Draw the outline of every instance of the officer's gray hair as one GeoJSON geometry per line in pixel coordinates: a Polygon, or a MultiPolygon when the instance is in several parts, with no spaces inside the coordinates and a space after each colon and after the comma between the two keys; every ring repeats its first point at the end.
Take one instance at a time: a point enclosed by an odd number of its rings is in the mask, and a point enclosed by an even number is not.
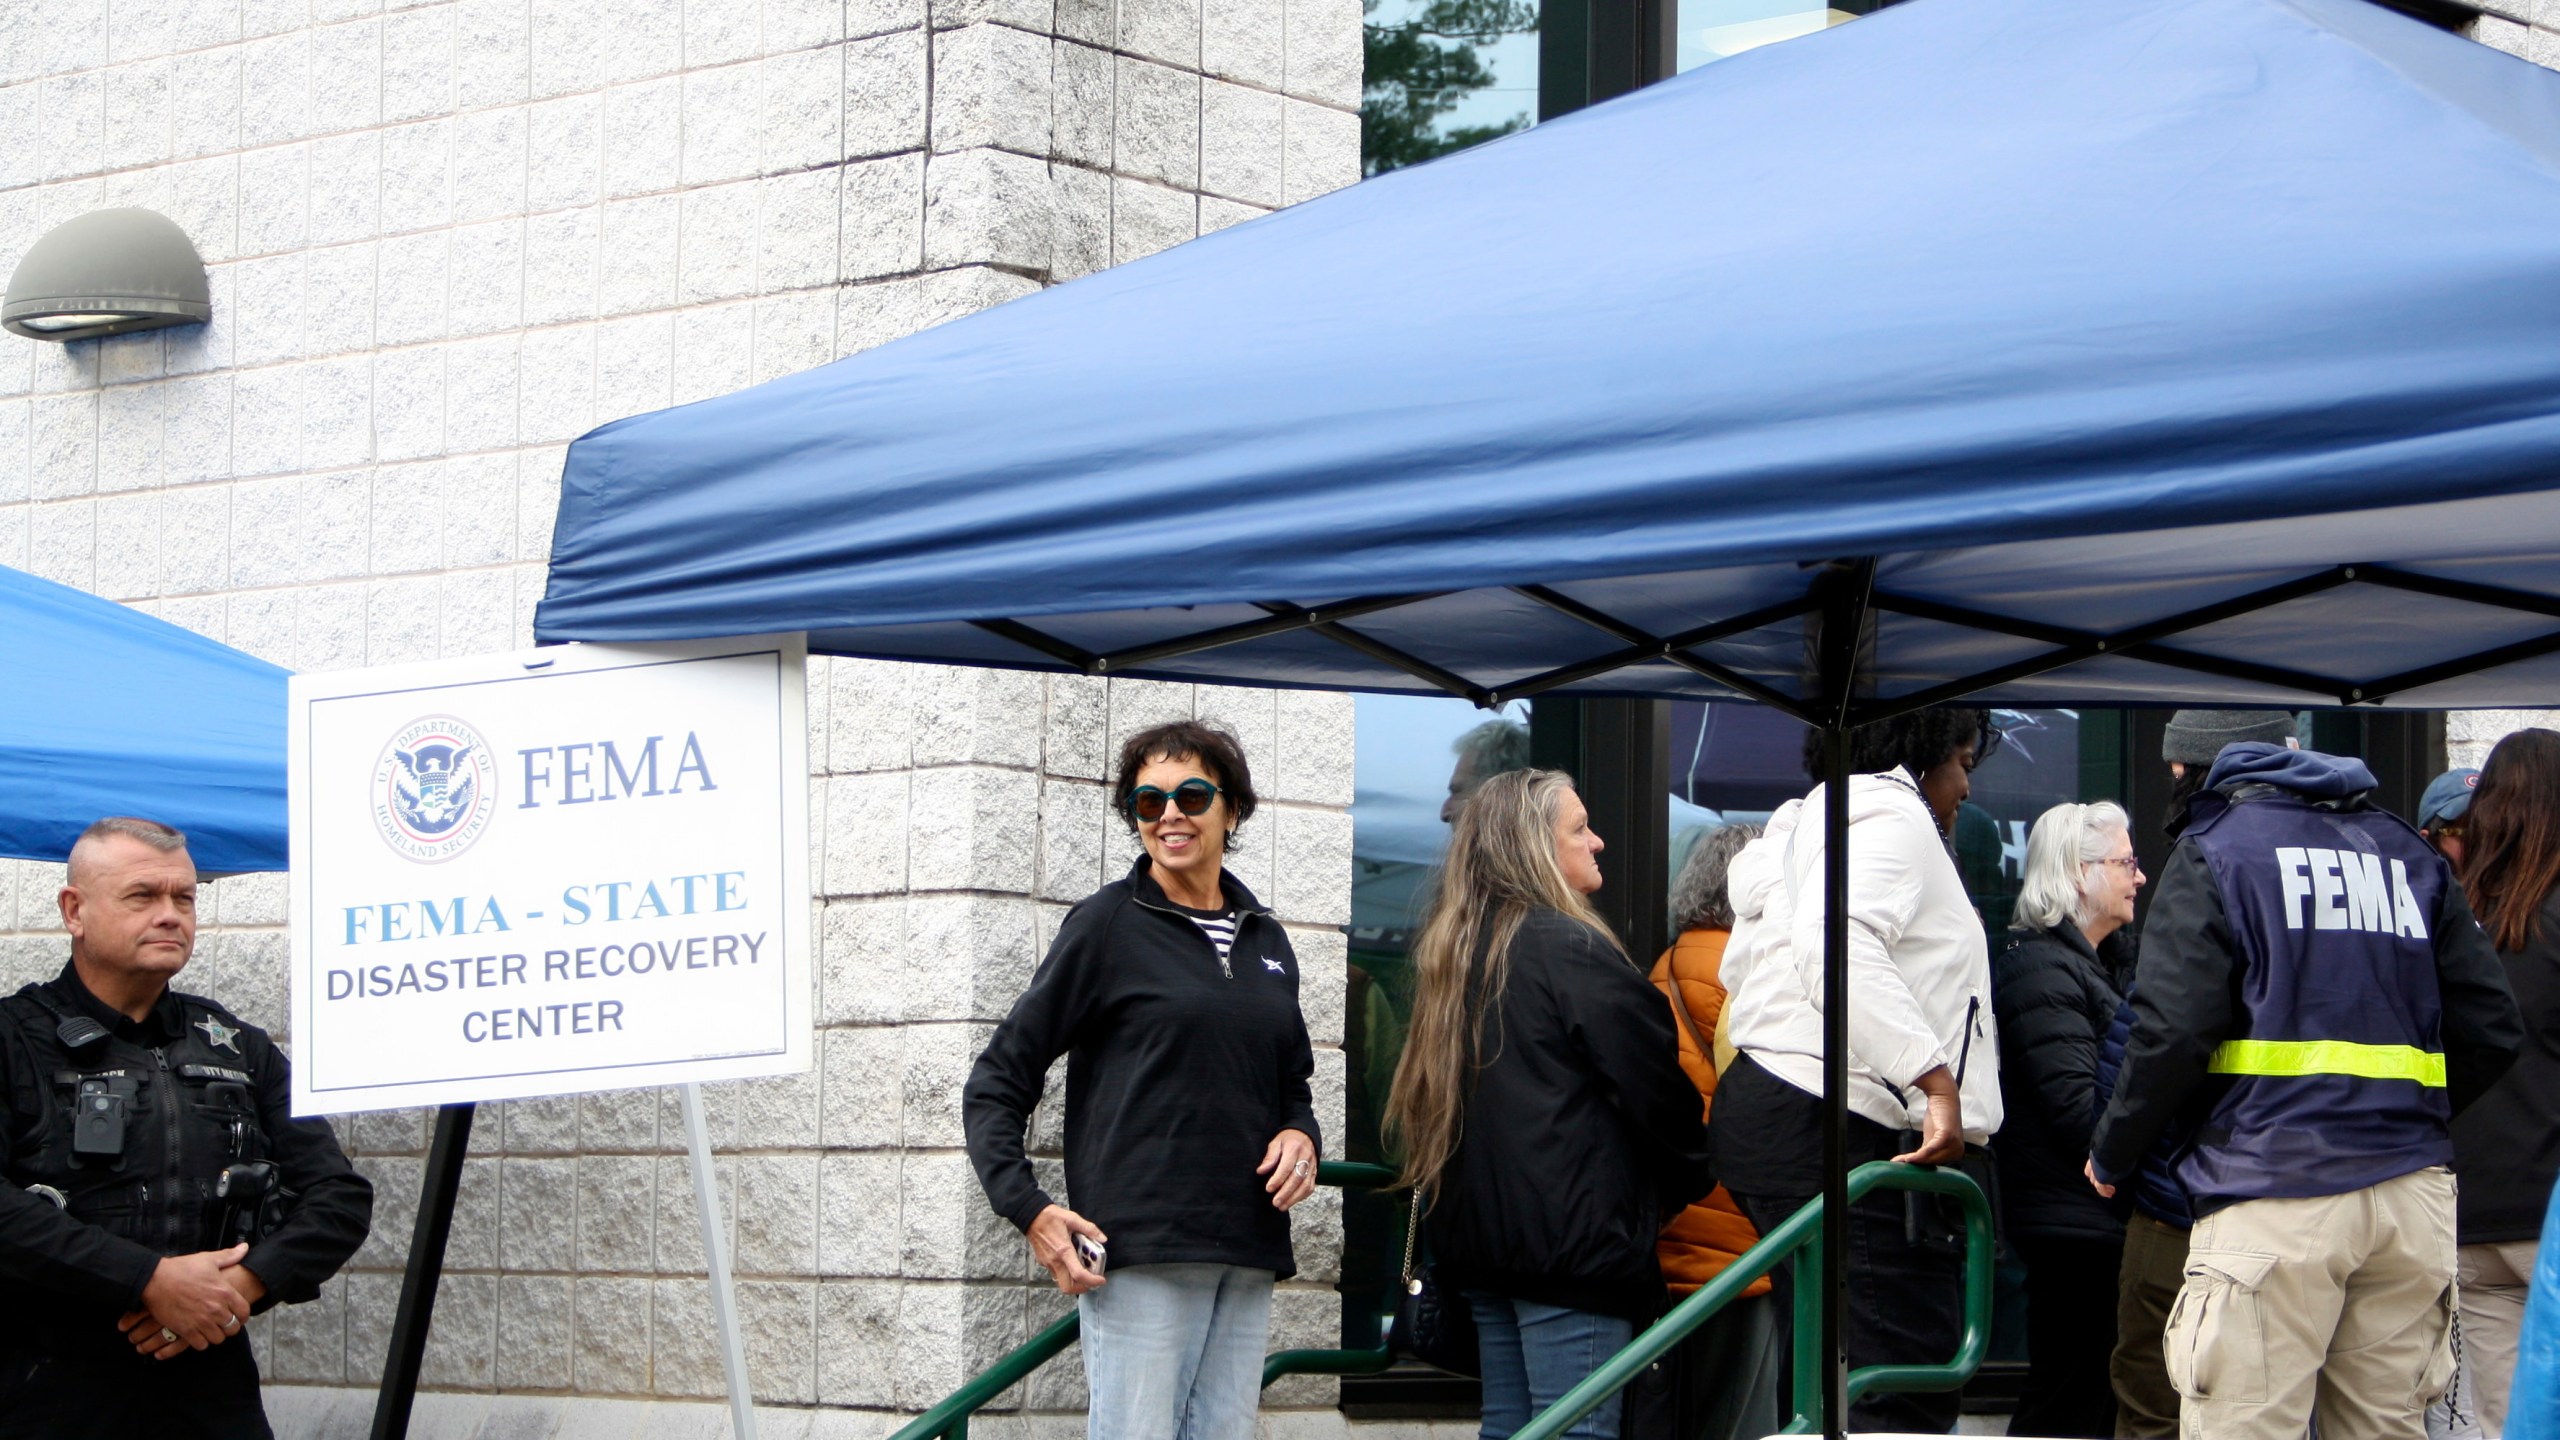
{"type": "Polygon", "coordinates": [[[2065,922],[2086,923],[2089,908],[2087,879],[2089,864],[2108,858],[2115,836],[2129,834],[2129,816],[2119,805],[2104,801],[2088,804],[2063,803],[2048,810],[2035,822],[2027,843],[2022,887],[2015,905],[2013,924],[2016,928],[2050,929],[2065,922]]]}
{"type": "Polygon", "coordinates": [[[175,827],[156,821],[132,816],[108,816],[95,821],[81,834],[75,847],[103,840],[110,836],[121,836],[139,841],[162,853],[173,853],[186,847],[187,836],[175,827]]]}

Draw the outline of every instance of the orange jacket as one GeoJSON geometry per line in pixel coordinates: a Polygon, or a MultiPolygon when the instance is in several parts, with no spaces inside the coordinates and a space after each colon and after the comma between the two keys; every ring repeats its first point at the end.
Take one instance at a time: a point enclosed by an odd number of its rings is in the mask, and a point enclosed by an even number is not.
{"type": "MultiPolygon", "coordinates": [[[[1729,931],[1691,930],[1681,934],[1652,970],[1651,981],[1669,997],[1676,983],[1687,1009],[1672,1005],[1681,1066],[1699,1090],[1709,1120],[1717,1075],[1710,1047],[1727,996],[1718,977],[1729,931]]],[[[1690,1205],[1667,1223],[1658,1240],[1658,1255],[1668,1288],[1683,1297],[1711,1280],[1760,1238],[1721,1184],[1705,1198],[1690,1205]]],[[[1747,1297],[1769,1293],[1771,1282],[1764,1276],[1743,1292],[1747,1297]]]]}

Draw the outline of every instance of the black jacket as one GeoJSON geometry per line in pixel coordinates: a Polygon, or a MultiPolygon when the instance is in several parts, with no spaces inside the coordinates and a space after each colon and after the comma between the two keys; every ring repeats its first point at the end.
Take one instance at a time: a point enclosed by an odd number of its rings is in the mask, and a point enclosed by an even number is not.
{"type": "Polygon", "coordinates": [[[202,1393],[207,1406],[245,1386],[253,1408],[256,1378],[245,1337],[159,1363],[139,1359],[114,1328],[117,1316],[135,1309],[160,1257],[224,1247],[225,1204],[214,1194],[215,1179],[234,1161],[269,1160],[294,1198],[242,1262],[267,1286],[260,1308],[312,1299],[366,1238],[372,1186],[351,1167],[325,1119],[293,1119],[288,1064],[266,1034],[209,1000],[169,991],[139,1023],[97,1001],[68,966],[55,980],[0,1001],[0,1078],[8,1088],[0,1135],[0,1358],[44,1354],[97,1376],[131,1373],[130,1385],[173,1383],[202,1393]],[[113,1160],[75,1156],[69,1113],[83,1077],[102,1077],[127,1090],[122,1154],[113,1160]],[[107,1036],[74,1050],[64,1046],[63,1021],[84,1019],[103,1025],[107,1036]],[[39,1183],[65,1194],[67,1210],[26,1188],[39,1183]]]}
{"type": "Polygon", "coordinates": [[[2457,1213],[2461,1244],[2537,1240],[2555,1177],[2560,1174],[2560,889],[2543,900],[2533,933],[2523,951],[2499,953],[2524,1020],[2525,1043],[2514,1066],[2453,1122],[2453,1137],[2460,1184],[2457,1213]]]}
{"type": "Polygon", "coordinates": [[[1070,1207],[1108,1235],[1108,1265],[1218,1263],[1294,1274],[1288,1215],[1275,1209],[1256,1168],[1279,1131],[1296,1128],[1321,1143],[1311,1096],[1312,1050],[1298,1003],[1299,970],[1283,927],[1229,874],[1221,882],[1240,923],[1225,963],[1197,924],[1168,901],[1141,855],[1127,877],[1094,893],[1071,911],[1029,986],[976,1062],[964,1089],[964,1122],[970,1159],[995,1210],[1024,1230],[1055,1199],[1038,1184],[1025,1150],[1025,1128],[1055,1058],[1068,1056],[1064,1171],[1070,1207]]]}
{"type": "Polygon", "coordinates": [[[1644,1322],[1659,1314],[1665,1292],[1655,1253],[1661,1219],[1713,1189],[1698,1093],[1679,1066],[1673,1022],[1660,994],[1607,938],[1555,911],[1536,911],[1525,921],[1510,950],[1506,985],[1498,1005],[1486,1007],[1478,1039],[1479,1068],[1465,1106],[1461,1137],[1428,1208],[1425,1230],[1435,1264],[1448,1284],[1644,1322]]]}
{"type": "MultiPolygon", "coordinates": [[[[2111,977],[2117,966],[2091,946],[2077,926],[2068,922],[2048,929],[2016,931],[1995,963],[1993,993],[1998,1026],[2004,1118],[1995,1149],[2009,1230],[2026,1236],[2107,1241],[2123,1237],[2123,1219],[2096,1194],[2082,1174],[2096,1117],[2095,1099],[2101,1046],[2122,999],[2111,977]]],[[[2107,939],[2109,952],[2118,949],[2121,930],[2107,939]]]]}

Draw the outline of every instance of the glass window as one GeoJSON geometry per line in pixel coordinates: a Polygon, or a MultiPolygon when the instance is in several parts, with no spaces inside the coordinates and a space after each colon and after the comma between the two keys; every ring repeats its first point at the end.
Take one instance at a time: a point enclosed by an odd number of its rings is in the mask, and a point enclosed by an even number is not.
{"type": "Polygon", "coordinates": [[[1681,72],[1761,46],[1808,34],[1857,17],[1845,10],[1803,0],[1680,0],[1677,24],[1677,67],[1681,72]]]}
{"type": "Polygon", "coordinates": [[[1428,877],[1446,850],[1449,807],[1485,777],[1528,765],[1528,706],[1519,703],[1494,716],[1460,700],[1363,694],[1355,698],[1358,745],[1355,762],[1354,855],[1347,1049],[1349,1070],[1347,1157],[1360,1160],[1382,1160],[1377,1124],[1400,1049],[1412,993],[1408,956],[1428,877]]]}
{"type": "MultiPolygon", "coordinates": [[[[1379,1124],[1405,1034],[1413,996],[1409,950],[1427,879],[1446,851],[1448,806],[1489,775],[1528,765],[1528,705],[1516,704],[1493,716],[1461,700],[1362,694],[1355,698],[1354,875],[1345,1020],[1346,1113],[1340,1153],[1350,1160],[1391,1163],[1380,1139],[1379,1124]]],[[[1393,1309],[1390,1285],[1402,1256],[1390,1253],[1401,1228],[1401,1205],[1367,1198],[1346,1202],[1343,1280],[1345,1346],[1376,1345],[1379,1317],[1393,1309]]]]}
{"type": "Polygon", "coordinates": [[[1373,175],[1447,154],[1531,126],[1538,107],[1538,7],[1534,0],[1364,0],[1365,60],[1362,129],[1364,174],[1373,175]]]}

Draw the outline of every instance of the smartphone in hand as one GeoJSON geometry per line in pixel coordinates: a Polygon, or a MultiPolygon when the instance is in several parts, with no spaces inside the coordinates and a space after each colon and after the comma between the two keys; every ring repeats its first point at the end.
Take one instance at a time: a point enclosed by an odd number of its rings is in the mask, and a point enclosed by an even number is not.
{"type": "Polygon", "coordinates": [[[1077,1256],[1086,1269],[1097,1275],[1105,1274],[1107,1253],[1106,1246],[1082,1234],[1072,1235],[1072,1242],[1077,1256]]]}

